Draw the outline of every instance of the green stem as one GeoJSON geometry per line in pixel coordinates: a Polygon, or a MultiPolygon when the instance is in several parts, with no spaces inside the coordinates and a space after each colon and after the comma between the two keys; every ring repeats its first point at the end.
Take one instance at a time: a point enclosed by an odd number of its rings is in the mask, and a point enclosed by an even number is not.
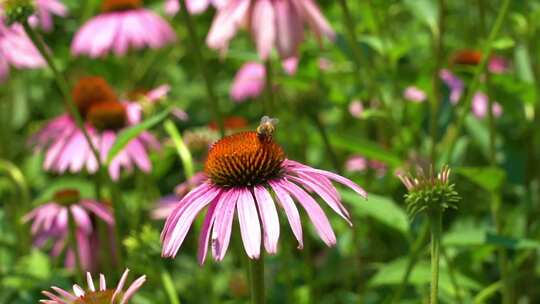
{"type": "Polygon", "coordinates": [[[22,24],[25,31],[44,59],[53,73],[58,86],[64,98],[64,102],[65,102],[71,115],[74,119],[78,127],[82,132],[91,149],[99,168],[103,167],[99,155],[99,153],[91,139],[84,125],[84,122],[72,98],[67,81],[56,66],[43,41],[34,29],[29,25],[28,21],[22,22],[22,24]]]}
{"type": "Polygon", "coordinates": [[[460,304],[464,302],[463,301],[461,294],[461,289],[456,277],[454,269],[454,265],[453,262],[446,252],[445,248],[442,244],[441,247],[441,252],[446,263],[448,268],[448,271],[451,283],[453,285],[455,294],[455,299],[456,303],[460,304]]]}
{"type": "Polygon", "coordinates": [[[399,303],[400,301],[413,269],[417,262],[419,257],[427,238],[429,230],[429,224],[426,220],[422,225],[420,233],[415,242],[413,243],[407,266],[403,277],[399,286],[394,293],[391,299],[390,303],[399,303]]]}
{"type": "Polygon", "coordinates": [[[341,174],[342,171],[338,160],[337,155],[331,143],[325,126],[318,115],[316,113],[311,115],[310,115],[321,137],[321,138],[329,156],[333,166],[336,171],[341,174]]]}
{"type": "Polygon", "coordinates": [[[493,44],[501,28],[508,11],[510,0],[504,0],[502,3],[493,26],[483,49],[481,61],[476,68],[473,79],[460,110],[458,114],[457,122],[453,126],[448,128],[445,140],[443,144],[448,147],[448,156],[452,156],[455,144],[463,127],[466,118],[470,108],[474,94],[478,88],[480,84],[481,77],[485,70],[487,63],[492,51],[493,44]]]}
{"type": "Polygon", "coordinates": [[[263,103],[263,107],[266,115],[270,115],[271,114],[275,104],[274,84],[273,77],[273,71],[272,67],[271,60],[272,59],[268,58],[265,63],[265,76],[266,103],[263,103]]]}
{"type": "Polygon", "coordinates": [[[434,34],[433,41],[435,57],[435,65],[432,74],[432,90],[430,106],[430,134],[432,143],[431,144],[431,151],[430,156],[433,163],[436,163],[436,151],[438,119],[439,104],[441,100],[439,71],[442,65],[444,45],[445,0],[439,0],[439,8],[438,31],[434,34]]]}
{"type": "Polygon", "coordinates": [[[191,178],[194,174],[194,170],[193,159],[191,153],[186,145],[183,140],[181,134],[171,120],[166,120],[164,124],[164,128],[173,141],[178,154],[182,162],[186,179],[191,178]]]}
{"type": "Polygon", "coordinates": [[[361,70],[363,60],[362,55],[362,51],[358,45],[358,41],[355,29],[355,24],[352,17],[351,13],[346,0],[338,0],[340,6],[343,13],[344,21],[347,32],[349,39],[350,46],[354,56],[355,64],[358,72],[354,74],[358,77],[359,83],[362,78],[363,77],[359,74],[361,70]]]}
{"type": "Polygon", "coordinates": [[[249,275],[250,282],[251,304],[264,304],[265,302],[264,272],[264,255],[261,251],[261,255],[259,259],[249,259],[249,267],[250,277],[249,275]]]}
{"type": "Polygon", "coordinates": [[[430,300],[431,298],[430,304],[438,304],[438,290],[439,274],[440,244],[442,225],[442,211],[438,210],[430,214],[431,238],[431,277],[430,300]]]}
{"type": "MultiPolygon", "coordinates": [[[[187,10],[187,9],[181,9],[181,13],[190,36],[193,52],[203,78],[205,83],[207,93],[211,108],[214,113],[214,117],[220,130],[221,135],[224,136],[225,134],[225,129],[223,119],[222,112],[219,105],[219,101],[216,93],[214,87],[213,79],[210,73],[208,72],[206,64],[204,60],[201,48],[200,42],[197,35],[196,29],[191,16],[187,10]]],[[[182,0],[181,3],[182,7],[185,8],[186,6],[186,0],[182,0]]]]}
{"type": "Polygon", "coordinates": [[[179,301],[178,295],[174,287],[173,279],[172,278],[168,270],[163,267],[161,273],[161,278],[163,287],[168,297],[171,304],[180,304],[180,299],[179,301]]]}
{"type": "Polygon", "coordinates": [[[76,270],[76,276],[80,279],[82,279],[84,270],[80,259],[80,255],[79,248],[77,243],[76,234],[76,229],[77,231],[75,220],[73,214],[71,213],[70,206],[68,206],[68,213],[69,235],[69,241],[71,246],[74,253],[75,262],[76,270]]]}
{"type": "Polygon", "coordinates": [[[113,215],[115,222],[115,239],[117,250],[119,268],[123,268],[124,264],[123,263],[125,254],[124,247],[122,243],[123,239],[123,236],[127,235],[127,227],[122,214],[126,215],[126,213],[121,197],[119,190],[116,184],[110,183],[111,198],[113,206],[113,215]]]}

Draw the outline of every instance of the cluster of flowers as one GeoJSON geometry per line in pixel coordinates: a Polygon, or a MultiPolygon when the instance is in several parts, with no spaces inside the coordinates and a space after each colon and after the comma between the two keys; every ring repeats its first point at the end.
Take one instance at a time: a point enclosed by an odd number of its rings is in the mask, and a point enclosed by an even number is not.
{"type": "MultiPolygon", "coordinates": [[[[264,117],[256,131],[248,131],[226,136],[210,146],[204,172],[198,173],[180,193],[168,209],[156,212],[158,216],[167,218],[162,234],[163,258],[176,256],[196,215],[207,209],[200,238],[199,263],[203,264],[210,242],[213,256],[218,261],[224,258],[231,237],[233,218],[236,212],[245,251],[250,258],[259,258],[262,245],[271,255],[277,252],[280,228],[276,205],[282,207],[301,249],[303,245],[302,227],[296,202],[303,207],[323,241],[331,247],[337,241],[329,221],[315,197],[319,196],[330,208],[352,225],[350,217],[333,182],[345,185],[364,198],[367,193],[353,182],[341,176],[287,159],[283,150],[272,138],[277,120],[264,117]]],[[[65,112],[49,122],[30,139],[35,151],[44,153],[44,169],[58,174],[86,172],[94,175],[108,160],[110,150],[120,132],[141,122],[143,111],[138,99],[153,102],[167,95],[168,88],[164,87],[129,98],[121,98],[104,78],[96,76],[81,77],[73,87],[71,94],[77,113],[65,112]],[[80,115],[82,126],[76,123],[80,115]]],[[[230,41],[242,26],[252,34],[261,61],[268,60],[274,48],[282,59],[285,72],[291,74],[295,72],[299,56],[299,46],[304,38],[304,30],[306,23],[320,41],[323,37],[334,39],[335,34],[313,0],[186,0],[187,10],[193,14],[203,12],[211,4],[218,10],[206,39],[207,45],[225,55],[230,41]]],[[[115,242],[101,239],[97,231],[102,222],[109,231],[116,227],[111,204],[81,197],[78,189],[60,189],[51,199],[26,215],[24,221],[31,222],[35,245],[42,248],[52,240],[51,256],[64,254],[66,267],[77,265],[83,270],[96,270],[97,249],[108,242],[114,258],[115,242]],[[76,245],[69,244],[72,237],[76,245]]],[[[71,55],[98,59],[109,55],[124,56],[129,50],[163,47],[176,41],[176,34],[167,21],[151,10],[144,8],[141,0],[103,0],[100,13],[90,19],[76,31],[71,46],[71,55]]],[[[7,78],[10,66],[20,69],[44,67],[44,59],[20,24],[8,24],[4,16],[0,22],[0,81],[7,78]]],[[[126,270],[116,289],[107,289],[104,276],[100,275],[99,289],[95,289],[92,277],[88,274],[88,292],[75,284],[73,294],[53,286],[55,293],[45,291],[43,303],[126,303],[145,280],[145,276],[138,278],[124,294],[123,289],[127,275],[126,270]]],[[[108,173],[113,181],[118,181],[124,172],[131,172],[134,167],[148,173],[153,168],[148,153],[161,147],[159,141],[150,132],[141,132],[108,162],[108,173]]],[[[257,95],[263,90],[266,71],[260,62],[249,62],[239,71],[230,94],[238,102],[257,95]]],[[[36,12],[28,21],[32,28],[50,32],[53,28],[53,15],[66,16],[69,12],[59,0],[35,0],[36,12]]],[[[180,8],[177,0],[169,0],[165,2],[166,13],[176,14],[180,8]]]]}

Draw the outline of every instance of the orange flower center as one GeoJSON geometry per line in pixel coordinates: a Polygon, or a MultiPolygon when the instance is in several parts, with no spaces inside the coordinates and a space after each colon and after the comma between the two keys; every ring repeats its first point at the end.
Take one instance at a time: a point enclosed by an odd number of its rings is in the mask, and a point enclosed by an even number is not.
{"type": "Polygon", "coordinates": [[[281,147],[272,140],[272,137],[265,134],[251,131],[239,133],[225,137],[214,144],[210,150],[205,166],[205,171],[213,183],[224,187],[245,186],[251,186],[261,184],[279,175],[281,170],[281,165],[285,158],[285,154],[281,147]]]}
{"type": "MultiPolygon", "coordinates": [[[[248,124],[248,121],[244,118],[240,116],[231,116],[224,119],[224,127],[229,130],[238,129],[243,129],[247,128],[248,124]]],[[[209,124],[209,128],[213,130],[218,130],[218,126],[216,122],[214,121],[213,121],[209,124]]]]}
{"type": "Polygon", "coordinates": [[[142,0],[104,0],[101,7],[103,12],[123,11],[127,10],[136,9],[142,6],[142,0]]]}
{"type": "Polygon", "coordinates": [[[53,197],[54,201],[59,204],[64,205],[70,205],[76,203],[80,201],[80,192],[76,189],[64,189],[56,192],[55,193],[53,197]]]}
{"type": "Polygon", "coordinates": [[[79,111],[83,117],[86,117],[90,108],[95,104],[107,101],[117,101],[117,97],[113,90],[103,78],[94,76],[91,76],[80,78],[77,84],[73,87],[72,94],[73,99],[76,104],[79,111]]]}
{"type": "MultiPolygon", "coordinates": [[[[111,300],[115,290],[109,289],[104,291],[89,292],[79,298],[72,303],[74,304],[112,304],[111,300]]],[[[119,299],[122,298],[117,295],[116,299],[119,299]]],[[[118,300],[114,302],[118,303],[120,301],[118,300]]]]}
{"type": "Polygon", "coordinates": [[[477,65],[480,63],[482,56],[481,52],[473,50],[462,50],[455,53],[450,61],[454,64],[471,65],[477,65]]]}
{"type": "Polygon", "coordinates": [[[91,124],[99,130],[118,130],[126,126],[127,120],[126,110],[124,105],[118,102],[110,101],[96,104],[91,107],[88,112],[87,119],[91,124]]]}

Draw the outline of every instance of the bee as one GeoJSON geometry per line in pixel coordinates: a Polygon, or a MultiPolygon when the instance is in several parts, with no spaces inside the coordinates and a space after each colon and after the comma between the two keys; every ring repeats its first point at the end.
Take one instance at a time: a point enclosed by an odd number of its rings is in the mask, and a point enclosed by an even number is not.
{"type": "Polygon", "coordinates": [[[257,134],[258,134],[259,138],[263,139],[266,138],[271,138],[275,130],[276,126],[279,122],[279,119],[275,118],[271,118],[267,116],[263,116],[259,125],[256,130],[257,134]]]}

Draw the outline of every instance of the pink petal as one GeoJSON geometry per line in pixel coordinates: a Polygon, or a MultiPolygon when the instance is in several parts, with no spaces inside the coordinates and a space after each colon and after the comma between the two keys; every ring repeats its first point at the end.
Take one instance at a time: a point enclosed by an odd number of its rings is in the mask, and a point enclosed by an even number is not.
{"type": "Polygon", "coordinates": [[[301,222],[298,210],[297,209],[292,198],[286,190],[282,188],[280,184],[276,181],[269,181],[270,185],[274,191],[282,208],[284,209],[293,233],[299,244],[298,248],[301,249],[303,248],[303,236],[301,222]]]}
{"type": "Polygon", "coordinates": [[[241,189],[237,205],[238,218],[240,226],[240,230],[245,250],[248,256],[253,259],[259,258],[261,245],[261,235],[259,218],[253,197],[249,190],[245,189],[241,189]]]}
{"type": "Polygon", "coordinates": [[[276,33],[277,44],[277,48],[282,58],[296,57],[298,52],[298,47],[303,38],[303,29],[302,20],[293,4],[287,0],[275,0],[274,3],[276,19],[277,35],[276,33]]]}
{"type": "Polygon", "coordinates": [[[240,192],[236,190],[229,190],[219,199],[216,209],[216,217],[214,224],[212,235],[212,241],[211,245],[212,249],[212,253],[215,260],[219,261],[223,260],[229,245],[231,235],[234,212],[240,192]]]}
{"type": "Polygon", "coordinates": [[[261,59],[266,60],[270,54],[274,44],[276,37],[274,9],[270,0],[258,0],[253,5],[253,9],[251,17],[251,31],[254,37],[258,52],[261,59]]]}
{"type": "Polygon", "coordinates": [[[212,229],[215,219],[215,211],[219,201],[221,200],[221,196],[223,196],[226,194],[220,194],[222,195],[211,203],[205,216],[203,224],[201,230],[199,238],[198,257],[199,264],[204,264],[206,257],[208,249],[210,237],[212,229]]]}
{"type": "Polygon", "coordinates": [[[274,255],[277,251],[277,246],[280,233],[279,219],[275,205],[273,200],[270,194],[266,188],[261,186],[256,186],[253,191],[254,191],[255,197],[257,203],[260,216],[263,226],[264,244],[267,252],[274,255]]]}

